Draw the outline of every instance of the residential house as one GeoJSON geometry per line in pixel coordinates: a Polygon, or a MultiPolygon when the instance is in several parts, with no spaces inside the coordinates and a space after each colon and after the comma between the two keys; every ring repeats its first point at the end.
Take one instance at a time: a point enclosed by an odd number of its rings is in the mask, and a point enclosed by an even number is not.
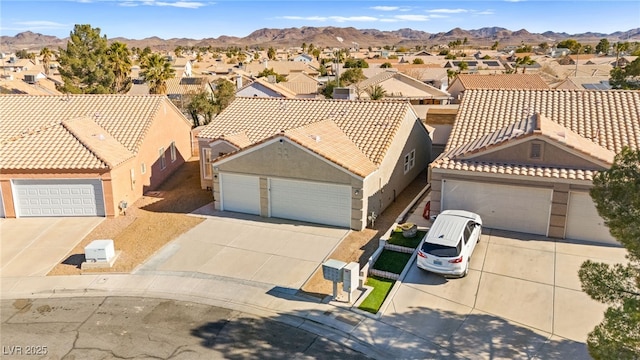
{"type": "Polygon", "coordinates": [[[430,159],[430,142],[428,133],[410,104],[405,101],[359,101],[257,98],[237,98],[230,105],[199,133],[199,146],[201,150],[201,187],[213,189],[215,209],[253,214],[267,217],[291,219],[361,230],[367,226],[369,216],[379,214],[395,200],[396,196],[424,170],[430,159]]]}
{"type": "Polygon", "coordinates": [[[456,78],[450,84],[448,91],[453,98],[453,103],[460,103],[466,91],[472,89],[550,89],[547,84],[538,74],[492,74],[488,75],[470,74],[458,74],[456,78]]]}
{"type": "Polygon", "coordinates": [[[167,92],[166,90],[167,97],[173,101],[183,112],[189,101],[189,96],[202,92],[214,93],[211,86],[209,77],[204,77],[191,77],[173,78],[166,80],[167,92]]]}
{"type": "Polygon", "coordinates": [[[193,65],[190,59],[183,57],[176,57],[175,59],[171,58],[172,67],[175,71],[175,76],[179,78],[184,77],[192,77],[193,75],[192,68],[193,70],[193,65]]]}
{"type": "Polygon", "coordinates": [[[552,88],[559,89],[576,89],[599,90],[610,90],[609,77],[607,76],[581,76],[577,77],[569,77],[552,88]]]}
{"type": "Polygon", "coordinates": [[[430,167],[431,195],[431,209],[436,213],[448,209],[462,209],[480,213],[485,227],[608,244],[617,244],[598,214],[589,194],[595,174],[610,167],[616,154],[626,145],[637,150],[640,146],[640,91],[615,91],[508,89],[471,89],[466,91],[445,151],[430,167]]]}
{"type": "Polygon", "coordinates": [[[314,59],[314,57],[308,54],[300,54],[296,56],[293,59],[294,62],[300,62],[311,63],[314,59]]]}
{"type": "Polygon", "coordinates": [[[287,89],[294,93],[296,98],[315,98],[320,97],[324,98],[324,96],[319,94],[320,89],[321,85],[320,81],[316,78],[309,75],[305,73],[294,73],[287,76],[287,81],[278,83],[278,85],[287,89]]]}
{"type": "Polygon", "coordinates": [[[276,82],[274,78],[269,79],[261,77],[245,85],[236,91],[236,96],[241,97],[253,97],[286,98],[296,98],[296,93],[283,86],[276,82]]]}
{"type": "Polygon", "coordinates": [[[60,96],[2,95],[0,99],[2,114],[0,121],[0,205],[1,217],[74,216],[118,216],[121,210],[141,197],[146,191],[155,189],[191,155],[190,133],[191,125],[166,96],[154,95],[141,96],[123,95],[66,95],[60,96]]]}
{"type": "Polygon", "coordinates": [[[360,99],[370,99],[367,90],[375,86],[381,86],[385,91],[384,99],[398,99],[407,100],[413,105],[446,104],[450,101],[450,95],[446,92],[436,88],[421,81],[404,74],[393,69],[386,69],[388,70],[352,86],[360,99]]]}

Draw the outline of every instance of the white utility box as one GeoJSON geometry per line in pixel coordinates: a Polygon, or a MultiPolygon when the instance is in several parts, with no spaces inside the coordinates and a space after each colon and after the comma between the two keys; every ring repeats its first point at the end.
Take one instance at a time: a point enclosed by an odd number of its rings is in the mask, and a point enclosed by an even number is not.
{"type": "Polygon", "coordinates": [[[85,256],[86,262],[108,262],[115,256],[114,241],[111,239],[103,239],[101,240],[95,240],[85,247],[85,256]]]}
{"type": "Polygon", "coordinates": [[[350,293],[358,289],[359,283],[359,273],[360,269],[359,264],[355,262],[348,263],[343,269],[343,291],[350,293]]]}

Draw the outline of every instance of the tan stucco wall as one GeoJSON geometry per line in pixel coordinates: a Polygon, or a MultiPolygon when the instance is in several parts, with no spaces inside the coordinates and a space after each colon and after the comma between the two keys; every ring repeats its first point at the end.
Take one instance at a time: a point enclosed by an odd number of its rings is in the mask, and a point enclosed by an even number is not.
{"type": "MultiPolygon", "coordinates": [[[[352,187],[352,210],[351,229],[362,230],[365,226],[363,211],[362,193],[363,183],[361,179],[331,164],[283,138],[281,142],[277,140],[225,162],[214,164],[219,170],[214,170],[213,189],[213,199],[220,199],[219,173],[234,173],[258,176],[260,183],[260,196],[261,216],[267,217],[269,213],[268,190],[268,178],[271,177],[346,185],[352,187]],[[360,195],[354,195],[356,188],[360,195]]],[[[215,200],[214,204],[216,209],[220,209],[220,202],[215,200]]]]}
{"type": "Polygon", "coordinates": [[[597,165],[592,162],[578,156],[570,153],[566,150],[558,147],[553,144],[540,139],[534,138],[534,139],[510,146],[506,148],[479,156],[473,157],[474,161],[485,162],[510,163],[521,164],[542,164],[546,166],[575,168],[599,170],[604,170],[605,168],[597,165]],[[531,142],[543,143],[542,159],[538,160],[533,160],[529,159],[531,142]]]}
{"type": "MultiPolygon", "coordinates": [[[[410,113],[404,121],[397,134],[396,139],[391,146],[378,171],[365,179],[364,193],[367,197],[365,203],[367,210],[366,215],[374,212],[378,214],[382,213],[395,199],[429,164],[431,157],[431,139],[421,122],[410,113]],[[404,156],[415,148],[415,166],[404,175],[404,156]]],[[[364,221],[368,221],[365,216],[364,221]]]]}
{"type": "Polygon", "coordinates": [[[15,217],[15,211],[9,179],[98,178],[102,178],[106,217],[113,217],[119,214],[118,204],[122,199],[131,204],[143,195],[147,191],[155,189],[191,156],[191,125],[181,113],[167,100],[161,106],[140,147],[136,157],[119,165],[110,172],[101,172],[89,173],[85,171],[57,171],[47,170],[39,171],[31,170],[27,173],[16,171],[3,171],[0,175],[0,180],[5,207],[6,217],[15,217]],[[166,169],[160,170],[159,151],[160,147],[165,147],[166,169]],[[172,140],[176,145],[176,160],[172,162],[171,158],[170,147],[172,140]],[[146,174],[141,174],[141,164],[146,163],[146,174]],[[132,190],[131,169],[134,169],[134,185],[132,190]]]}
{"type": "Polygon", "coordinates": [[[206,139],[199,139],[198,144],[200,151],[200,181],[202,189],[211,189],[213,185],[212,184],[212,179],[205,179],[204,176],[204,148],[211,148],[211,152],[212,160],[218,157],[219,153],[230,153],[235,151],[238,149],[236,147],[224,141],[220,141],[210,142],[206,139]]]}

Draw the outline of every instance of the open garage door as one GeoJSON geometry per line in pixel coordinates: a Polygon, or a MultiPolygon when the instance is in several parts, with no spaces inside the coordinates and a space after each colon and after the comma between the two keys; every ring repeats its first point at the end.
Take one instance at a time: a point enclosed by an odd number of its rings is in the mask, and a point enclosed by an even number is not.
{"type": "Polygon", "coordinates": [[[251,214],[260,215],[260,195],[259,178],[254,176],[220,173],[221,195],[221,209],[225,211],[231,211],[251,214]]]}
{"type": "Polygon", "coordinates": [[[610,235],[608,227],[604,224],[604,220],[598,215],[596,207],[588,193],[580,192],[570,192],[569,202],[568,206],[566,227],[565,238],[579,240],[584,240],[608,244],[614,244],[619,245],[615,238],[610,235]]]}
{"type": "Polygon", "coordinates": [[[12,184],[17,217],[53,217],[76,216],[105,216],[105,206],[101,179],[39,179],[37,180],[13,180],[12,184]]]}
{"type": "Polygon", "coordinates": [[[443,180],[442,187],[442,210],[453,209],[460,209],[474,212],[480,215],[485,227],[543,235],[547,235],[551,206],[552,190],[539,188],[492,184],[453,180],[443,180]]]}
{"type": "Polygon", "coordinates": [[[351,227],[351,186],[302,181],[298,181],[270,178],[270,216],[342,227],[351,227]]]}

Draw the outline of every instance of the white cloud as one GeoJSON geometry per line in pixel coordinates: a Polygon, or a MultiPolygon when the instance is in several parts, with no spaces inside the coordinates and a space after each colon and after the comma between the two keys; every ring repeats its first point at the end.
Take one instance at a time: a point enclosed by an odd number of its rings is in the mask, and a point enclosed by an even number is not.
{"type": "Polygon", "coordinates": [[[475,15],[491,15],[495,14],[494,10],[483,10],[485,11],[474,12],[475,15]]]}
{"type": "Polygon", "coordinates": [[[519,2],[523,2],[526,0],[503,0],[506,2],[516,3],[519,2]]]}
{"type": "Polygon", "coordinates": [[[409,15],[398,15],[394,17],[398,20],[405,21],[426,21],[430,20],[430,16],[428,15],[417,15],[415,14],[411,15],[407,14],[409,15]]]}
{"type": "Polygon", "coordinates": [[[427,12],[432,13],[444,13],[449,14],[466,13],[470,11],[466,9],[446,9],[442,8],[444,9],[435,9],[427,10],[427,12]]]}
{"type": "Polygon", "coordinates": [[[5,26],[6,24],[0,27],[0,31],[16,31],[20,32],[25,31],[36,31],[51,30],[68,29],[73,26],[68,24],[64,24],[52,21],[40,20],[29,21],[15,22],[9,26],[5,26]]]}
{"type": "Polygon", "coordinates": [[[352,16],[348,17],[344,16],[329,16],[325,17],[319,16],[311,16],[307,17],[299,16],[282,16],[281,18],[289,20],[301,20],[308,21],[323,22],[332,21],[340,23],[347,22],[374,22],[380,20],[376,17],[364,16],[352,16]]]}
{"type": "Polygon", "coordinates": [[[396,6],[373,6],[375,7],[371,7],[371,9],[381,11],[392,11],[399,10],[400,8],[396,6]]]}
{"type": "Polygon", "coordinates": [[[165,1],[145,0],[140,1],[123,1],[119,2],[119,5],[125,7],[135,7],[141,5],[150,6],[173,7],[182,8],[195,9],[206,6],[207,4],[201,2],[189,1],[165,1]]]}

